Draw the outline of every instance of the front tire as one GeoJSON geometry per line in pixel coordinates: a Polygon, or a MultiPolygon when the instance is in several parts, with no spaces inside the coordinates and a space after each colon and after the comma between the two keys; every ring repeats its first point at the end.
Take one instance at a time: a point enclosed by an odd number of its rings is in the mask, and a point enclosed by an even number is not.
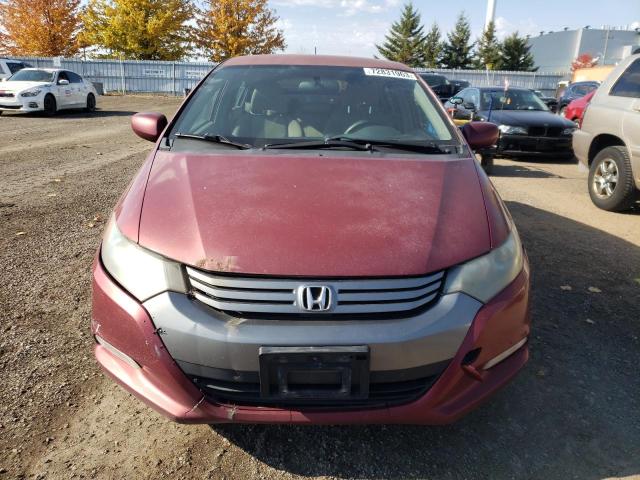
{"type": "Polygon", "coordinates": [[[588,179],[589,193],[593,203],[601,209],[609,211],[621,211],[629,209],[634,203],[636,199],[636,190],[634,186],[631,163],[627,149],[622,146],[612,146],[601,150],[594,159],[591,165],[588,179]]]}
{"type": "Polygon", "coordinates": [[[96,108],[96,99],[93,93],[90,93],[87,97],[86,106],[85,111],[89,113],[95,112],[96,108]]]}
{"type": "Polygon", "coordinates": [[[47,94],[44,99],[44,111],[45,115],[49,116],[53,116],[56,114],[57,110],[57,104],[55,98],[52,94],[47,94]]]}

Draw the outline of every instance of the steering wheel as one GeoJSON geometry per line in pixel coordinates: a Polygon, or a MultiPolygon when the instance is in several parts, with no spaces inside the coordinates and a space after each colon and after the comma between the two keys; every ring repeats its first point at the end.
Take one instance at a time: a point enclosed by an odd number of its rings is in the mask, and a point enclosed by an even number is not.
{"type": "Polygon", "coordinates": [[[366,127],[373,126],[378,126],[378,125],[374,123],[367,120],[358,120],[347,128],[344,132],[344,134],[351,134],[366,127]]]}

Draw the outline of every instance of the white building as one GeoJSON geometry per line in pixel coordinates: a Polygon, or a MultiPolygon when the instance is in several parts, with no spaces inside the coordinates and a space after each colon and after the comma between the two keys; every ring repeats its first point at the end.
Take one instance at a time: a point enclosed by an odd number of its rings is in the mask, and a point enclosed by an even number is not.
{"type": "Polygon", "coordinates": [[[569,71],[572,61],[581,54],[587,53],[599,58],[598,65],[614,65],[640,47],[640,27],[634,30],[614,27],[605,27],[598,29],[585,27],[577,30],[567,30],[556,32],[543,32],[538,36],[529,38],[529,45],[535,60],[535,65],[539,67],[539,72],[565,72],[569,71]]]}

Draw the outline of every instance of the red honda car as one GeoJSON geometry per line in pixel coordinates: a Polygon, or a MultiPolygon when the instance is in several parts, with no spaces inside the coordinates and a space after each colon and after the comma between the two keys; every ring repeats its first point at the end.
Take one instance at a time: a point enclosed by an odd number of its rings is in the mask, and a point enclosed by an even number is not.
{"type": "Polygon", "coordinates": [[[437,424],[455,421],[508,382],[527,361],[529,328],[529,270],[527,258],[510,215],[470,150],[494,144],[498,134],[495,124],[475,121],[457,129],[427,85],[405,65],[373,59],[281,55],[238,57],[216,67],[187,98],[171,122],[156,112],[134,115],[133,131],[156,145],[116,207],[94,263],[92,331],[96,340],[95,355],[102,368],[127,390],[174,421],[198,423],[400,423],[437,424]]]}
{"type": "Polygon", "coordinates": [[[575,122],[580,122],[582,118],[585,109],[593,97],[597,90],[593,90],[582,97],[576,99],[572,101],[565,107],[564,114],[565,118],[575,122]]]}

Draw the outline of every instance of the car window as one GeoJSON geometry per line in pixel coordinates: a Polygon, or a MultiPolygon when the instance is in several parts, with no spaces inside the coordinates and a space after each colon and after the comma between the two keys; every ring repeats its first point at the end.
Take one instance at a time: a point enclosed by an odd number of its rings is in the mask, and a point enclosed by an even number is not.
{"type": "Polygon", "coordinates": [[[23,68],[24,68],[23,64],[16,62],[7,62],[7,65],[11,73],[13,74],[19,71],[23,68]]]}
{"type": "Polygon", "coordinates": [[[71,84],[72,83],[82,83],[83,81],[82,77],[81,77],[77,74],[73,72],[65,72],[71,84]]]}
{"type": "Polygon", "coordinates": [[[61,80],[66,80],[70,82],[70,80],[67,74],[67,72],[62,71],[58,73],[58,78],[57,82],[60,83],[61,80]]]}
{"type": "Polygon", "coordinates": [[[44,70],[28,69],[30,70],[24,69],[19,71],[10,77],[10,81],[18,81],[41,82],[53,82],[55,74],[49,71],[44,70]]]}
{"type": "Polygon", "coordinates": [[[506,90],[482,90],[481,110],[538,110],[547,111],[548,107],[539,97],[529,90],[511,89],[506,90]]]}
{"type": "Polygon", "coordinates": [[[576,95],[583,96],[587,94],[596,89],[596,86],[591,84],[583,84],[581,85],[575,85],[572,90],[576,95]]]}
{"type": "Polygon", "coordinates": [[[473,105],[477,108],[479,107],[480,101],[479,91],[477,89],[473,88],[468,90],[467,98],[465,100],[466,103],[473,103],[473,105]]]}
{"type": "Polygon", "coordinates": [[[610,95],[615,96],[636,98],[640,98],[640,59],[633,62],[625,71],[616,82],[610,91],[610,95]]]}
{"type": "Polygon", "coordinates": [[[0,62],[0,74],[6,74],[7,72],[7,71],[4,67],[2,62],[0,62]]]}
{"type": "Polygon", "coordinates": [[[381,69],[328,66],[232,66],[219,69],[207,78],[191,98],[171,131],[171,137],[175,139],[175,134],[217,135],[255,146],[294,140],[316,140],[338,135],[347,135],[354,138],[403,142],[451,142],[454,138],[441,111],[412,73],[381,69]]]}

